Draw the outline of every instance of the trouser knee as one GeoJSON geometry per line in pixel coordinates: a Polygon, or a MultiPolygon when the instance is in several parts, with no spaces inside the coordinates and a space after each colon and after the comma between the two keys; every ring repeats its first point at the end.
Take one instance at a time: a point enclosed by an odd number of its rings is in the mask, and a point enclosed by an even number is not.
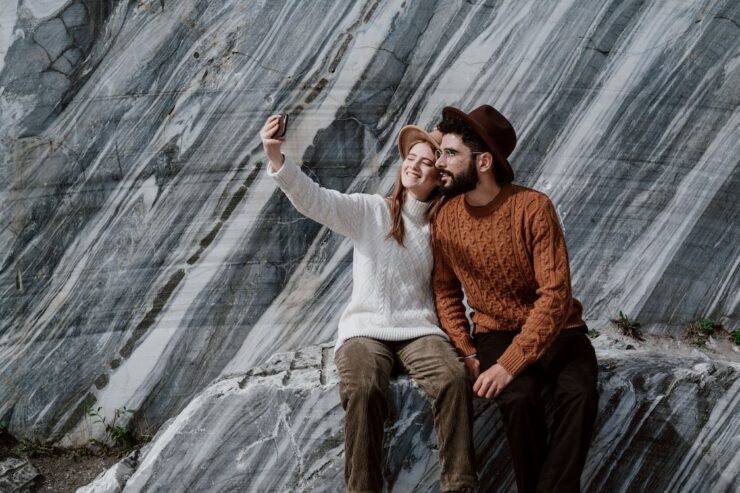
{"type": "Polygon", "coordinates": [[[437,396],[432,396],[435,397],[451,394],[458,395],[465,395],[469,393],[470,383],[467,373],[464,367],[460,366],[461,367],[452,367],[440,378],[437,391],[437,396]]]}
{"type": "Polygon", "coordinates": [[[599,397],[597,385],[591,382],[584,381],[578,383],[569,385],[564,389],[560,389],[556,392],[555,399],[558,404],[565,407],[586,408],[597,407],[599,397]]]}
{"type": "Polygon", "coordinates": [[[528,409],[541,407],[542,403],[540,393],[540,388],[534,382],[526,381],[518,382],[515,380],[495,399],[498,406],[504,411],[510,411],[514,412],[521,411],[525,411],[528,409]]]}
{"type": "Polygon", "coordinates": [[[378,382],[365,380],[365,381],[342,383],[340,391],[340,397],[342,405],[345,410],[349,410],[350,408],[363,409],[371,408],[380,406],[384,408],[387,406],[387,397],[382,385],[378,382]]]}

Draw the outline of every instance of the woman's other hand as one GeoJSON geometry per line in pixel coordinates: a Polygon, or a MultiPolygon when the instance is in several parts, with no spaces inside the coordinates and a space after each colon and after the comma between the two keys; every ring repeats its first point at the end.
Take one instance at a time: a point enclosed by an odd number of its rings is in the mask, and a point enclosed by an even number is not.
{"type": "Polygon", "coordinates": [[[272,138],[278,128],[280,115],[272,115],[267,120],[265,124],[260,131],[260,135],[265,153],[270,163],[270,167],[274,173],[280,170],[283,164],[283,156],[280,147],[285,140],[284,138],[272,138]]]}
{"type": "Polygon", "coordinates": [[[470,378],[473,382],[477,381],[480,374],[480,363],[477,357],[472,357],[463,359],[470,378]]]}

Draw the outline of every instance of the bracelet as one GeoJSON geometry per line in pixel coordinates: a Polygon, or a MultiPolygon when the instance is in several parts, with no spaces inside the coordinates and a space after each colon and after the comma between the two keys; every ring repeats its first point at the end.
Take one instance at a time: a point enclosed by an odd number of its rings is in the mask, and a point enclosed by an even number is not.
{"type": "Polygon", "coordinates": [[[477,357],[477,353],[472,353],[474,354],[468,355],[463,357],[463,359],[468,359],[475,358],[477,357]]]}

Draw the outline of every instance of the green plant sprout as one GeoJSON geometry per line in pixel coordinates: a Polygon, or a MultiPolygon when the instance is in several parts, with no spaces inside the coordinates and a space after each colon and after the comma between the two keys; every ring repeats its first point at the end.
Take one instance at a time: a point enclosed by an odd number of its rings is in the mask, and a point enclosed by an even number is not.
{"type": "Polygon", "coordinates": [[[114,444],[121,447],[127,452],[136,448],[141,442],[136,437],[128,425],[128,421],[124,424],[121,423],[124,419],[133,417],[137,410],[124,407],[115,409],[113,420],[109,423],[104,415],[99,414],[102,408],[100,406],[94,410],[91,408],[87,410],[87,415],[95,419],[93,422],[102,424],[105,430],[107,439],[114,444]]]}
{"type": "Polygon", "coordinates": [[[620,331],[624,335],[628,336],[632,338],[640,341],[644,341],[643,337],[639,331],[640,324],[634,320],[630,320],[620,309],[619,314],[619,320],[612,319],[611,321],[620,331]]]}
{"type": "Polygon", "coordinates": [[[699,328],[701,332],[708,335],[713,333],[715,328],[715,323],[713,320],[709,319],[700,319],[698,322],[699,328]]]}

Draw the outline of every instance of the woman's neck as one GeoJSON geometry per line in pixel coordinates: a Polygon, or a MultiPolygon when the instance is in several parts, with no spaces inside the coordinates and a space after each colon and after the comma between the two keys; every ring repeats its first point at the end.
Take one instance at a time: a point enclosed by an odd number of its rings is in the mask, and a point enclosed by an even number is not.
{"type": "Polygon", "coordinates": [[[432,192],[426,192],[423,194],[410,188],[407,188],[407,193],[408,191],[409,196],[418,201],[423,202],[427,202],[431,193],[432,192]]]}

